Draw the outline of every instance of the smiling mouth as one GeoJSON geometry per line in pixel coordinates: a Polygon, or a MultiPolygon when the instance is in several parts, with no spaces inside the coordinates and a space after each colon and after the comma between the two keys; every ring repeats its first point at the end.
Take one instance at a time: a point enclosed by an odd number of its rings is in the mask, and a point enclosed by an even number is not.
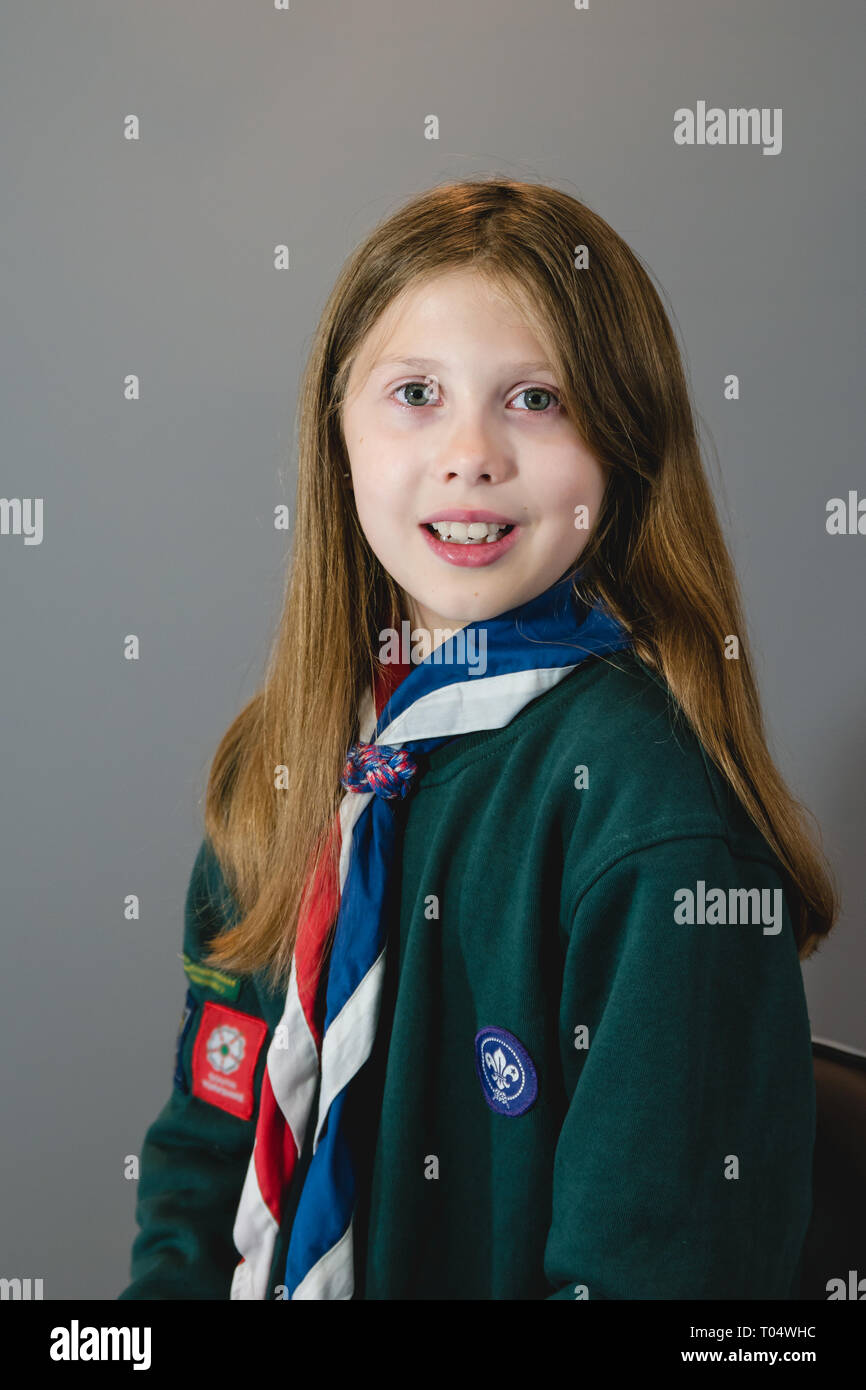
{"type": "Polygon", "coordinates": [[[468,537],[454,537],[449,534],[443,536],[432,523],[424,523],[424,529],[436,539],[448,544],[459,545],[483,545],[495,542],[514,531],[514,523],[502,526],[484,536],[468,537]]]}

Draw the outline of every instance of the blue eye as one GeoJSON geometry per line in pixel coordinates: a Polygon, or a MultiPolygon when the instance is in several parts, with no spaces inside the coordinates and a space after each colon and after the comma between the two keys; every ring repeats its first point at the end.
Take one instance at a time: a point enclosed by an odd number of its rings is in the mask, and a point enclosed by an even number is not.
{"type": "Polygon", "coordinates": [[[412,408],[428,404],[431,399],[435,399],[435,386],[429,381],[411,381],[395,388],[394,394],[401,391],[411,390],[417,393],[424,393],[422,398],[409,401],[396,402],[405,408],[412,408]]]}
{"type": "Polygon", "coordinates": [[[548,388],[531,387],[521,390],[515,400],[522,396],[540,397],[545,398],[541,407],[537,408],[533,406],[529,406],[529,413],[548,413],[547,406],[550,401],[555,402],[557,408],[561,408],[561,403],[558,396],[554,392],[548,388]]]}

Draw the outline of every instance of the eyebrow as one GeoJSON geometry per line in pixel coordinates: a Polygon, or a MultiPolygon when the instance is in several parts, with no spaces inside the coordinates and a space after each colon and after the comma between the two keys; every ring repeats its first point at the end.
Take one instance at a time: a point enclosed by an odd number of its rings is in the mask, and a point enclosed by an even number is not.
{"type": "MultiPolygon", "coordinates": [[[[420,357],[408,356],[382,358],[373,364],[371,371],[386,365],[400,365],[423,371],[429,371],[442,368],[443,364],[439,360],[420,357]]],[[[553,371],[551,365],[544,360],[509,363],[504,364],[504,370],[516,372],[532,372],[544,370],[553,371]]]]}

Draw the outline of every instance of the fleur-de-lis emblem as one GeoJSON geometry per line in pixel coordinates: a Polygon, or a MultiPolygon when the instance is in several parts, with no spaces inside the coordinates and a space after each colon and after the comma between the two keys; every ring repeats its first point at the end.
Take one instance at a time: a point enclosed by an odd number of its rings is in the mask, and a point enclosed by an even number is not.
{"type": "Polygon", "coordinates": [[[474,1058],[476,1071],[484,1099],[488,1106],[499,1115],[512,1117],[524,1114],[535,1102],[538,1092],[538,1080],[535,1065],[528,1051],[514,1034],[498,1025],[487,1025],[476,1033],[474,1041],[474,1058]]]}
{"type": "Polygon", "coordinates": [[[505,1090],[509,1081],[518,1081],[521,1074],[516,1066],[506,1061],[506,1057],[501,1048],[497,1048],[493,1053],[485,1052],[484,1057],[485,1063],[492,1072],[497,1089],[505,1090]]]}

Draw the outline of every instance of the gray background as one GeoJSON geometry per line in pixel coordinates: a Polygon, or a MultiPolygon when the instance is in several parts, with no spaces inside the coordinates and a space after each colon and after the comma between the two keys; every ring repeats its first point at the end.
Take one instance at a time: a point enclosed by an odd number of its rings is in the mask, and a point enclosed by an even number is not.
{"type": "Polygon", "coordinates": [[[660,280],[685,352],[709,464],[742,583],[773,751],[784,774],[819,820],[847,907],[841,925],[804,972],[813,1034],[863,1050],[864,727],[863,536],[827,536],[826,500],[865,487],[862,438],[862,4],[754,0],[597,3],[582,14],[567,0],[300,2],[277,14],[270,4],[196,0],[7,3],[0,10],[0,244],[2,495],[44,497],[43,545],[2,535],[2,799],[3,963],[0,1026],[3,1119],[0,1275],[43,1278],[45,1297],[114,1298],[126,1284],[136,1188],[121,1172],[171,1088],[175,1034],[185,988],[180,962],[183,898],[202,827],[199,799],[218,739],[260,679],[282,592],[287,536],[272,529],[273,506],[294,496],[294,413],[299,372],[324,300],[346,255],[373,224],[412,194],[448,178],[496,173],[553,182],[592,205],[628,241],[660,280]],[[673,111],[697,104],[783,108],[783,151],[773,158],[756,147],[675,147],[673,111]],[[141,375],[142,401],[122,400],[125,373],[141,375]],[[741,401],[723,400],[723,377],[740,374],[741,401]],[[141,661],[123,660],[123,637],[140,634],[141,661]],[[141,895],[141,921],[123,919],[124,895],[141,895]],[[127,113],[141,117],[141,141],[121,138],[127,113]],[[290,246],[291,270],[272,269],[273,246],[290,246]],[[439,141],[423,138],[428,113],[441,119],[439,141]]]}

